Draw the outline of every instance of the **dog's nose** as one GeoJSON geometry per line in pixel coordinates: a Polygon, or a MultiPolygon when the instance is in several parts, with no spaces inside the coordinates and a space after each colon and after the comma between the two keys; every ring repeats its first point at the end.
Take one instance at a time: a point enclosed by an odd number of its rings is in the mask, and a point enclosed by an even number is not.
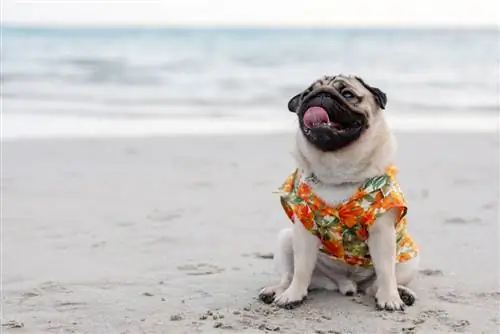
{"type": "Polygon", "coordinates": [[[318,104],[327,109],[334,109],[336,104],[335,98],[334,97],[331,93],[327,92],[320,92],[319,94],[315,96],[314,101],[314,103],[318,104]]]}
{"type": "Polygon", "coordinates": [[[330,93],[324,92],[322,92],[320,93],[315,97],[323,99],[326,98],[332,98],[332,95],[330,93]]]}
{"type": "Polygon", "coordinates": [[[331,106],[334,100],[332,94],[327,92],[319,92],[313,96],[308,99],[307,102],[308,105],[317,106],[323,106],[323,107],[327,106],[331,106]]]}

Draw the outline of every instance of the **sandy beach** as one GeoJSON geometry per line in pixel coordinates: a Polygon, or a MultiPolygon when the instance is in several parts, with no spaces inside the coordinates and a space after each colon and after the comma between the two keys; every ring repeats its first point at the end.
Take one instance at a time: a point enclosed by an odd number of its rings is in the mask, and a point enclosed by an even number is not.
{"type": "Polygon", "coordinates": [[[293,134],[242,136],[183,136],[168,138],[130,139],[16,140],[3,143],[2,214],[2,333],[169,333],[405,333],[497,333],[500,325],[499,258],[499,143],[496,134],[476,134],[398,133],[399,149],[397,162],[400,181],[409,203],[409,227],[421,249],[421,273],[411,286],[418,294],[417,304],[402,314],[376,311],[372,300],[363,296],[344,297],[337,293],[314,292],[302,307],[295,310],[280,310],[256,300],[258,290],[276,278],[270,258],[277,232],[289,224],[274,192],[294,166],[290,153],[293,134]]]}

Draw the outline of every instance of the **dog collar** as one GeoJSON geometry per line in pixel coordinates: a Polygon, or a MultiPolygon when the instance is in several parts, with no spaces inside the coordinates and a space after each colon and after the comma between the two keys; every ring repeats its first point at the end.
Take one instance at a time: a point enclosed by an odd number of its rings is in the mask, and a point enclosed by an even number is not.
{"type": "Polygon", "coordinates": [[[321,182],[320,181],[312,171],[309,175],[304,177],[305,181],[309,183],[317,184],[321,182]]]}
{"type": "MultiPolygon", "coordinates": [[[[319,180],[319,179],[314,172],[310,172],[308,175],[303,177],[304,181],[311,184],[318,184],[323,182],[319,180]]],[[[384,174],[390,177],[393,178],[397,172],[397,168],[393,165],[389,165],[386,169],[384,174]]],[[[351,182],[347,181],[347,182],[340,183],[334,185],[338,186],[344,186],[360,184],[357,182],[351,182]]]]}
{"type": "MultiPolygon", "coordinates": [[[[318,184],[323,183],[323,182],[319,180],[319,179],[315,174],[311,172],[308,176],[304,176],[304,181],[310,184],[318,184]]],[[[335,186],[349,186],[359,184],[358,182],[345,182],[341,183],[335,184],[335,186]]]]}

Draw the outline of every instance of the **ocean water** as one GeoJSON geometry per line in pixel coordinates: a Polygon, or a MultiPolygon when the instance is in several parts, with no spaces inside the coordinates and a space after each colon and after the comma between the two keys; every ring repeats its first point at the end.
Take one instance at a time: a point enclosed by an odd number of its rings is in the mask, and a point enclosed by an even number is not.
{"type": "Polygon", "coordinates": [[[323,74],[356,74],[388,94],[387,113],[394,127],[404,130],[421,130],[496,131],[499,112],[499,79],[500,39],[498,30],[352,29],[170,29],[164,28],[134,29],[32,28],[8,27],[3,29],[1,85],[2,91],[2,129],[4,138],[51,136],[136,135],[198,133],[231,133],[265,131],[287,131],[293,128],[295,118],[286,109],[288,99],[323,74]]]}

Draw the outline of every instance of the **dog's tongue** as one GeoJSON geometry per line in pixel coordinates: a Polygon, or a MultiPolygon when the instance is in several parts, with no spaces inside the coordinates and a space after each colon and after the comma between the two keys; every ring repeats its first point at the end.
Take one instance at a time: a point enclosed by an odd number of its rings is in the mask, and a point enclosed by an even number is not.
{"type": "Polygon", "coordinates": [[[308,128],[312,128],[314,124],[327,124],[330,122],[329,117],[325,109],[321,107],[311,107],[305,111],[303,118],[304,125],[308,128]]]}

